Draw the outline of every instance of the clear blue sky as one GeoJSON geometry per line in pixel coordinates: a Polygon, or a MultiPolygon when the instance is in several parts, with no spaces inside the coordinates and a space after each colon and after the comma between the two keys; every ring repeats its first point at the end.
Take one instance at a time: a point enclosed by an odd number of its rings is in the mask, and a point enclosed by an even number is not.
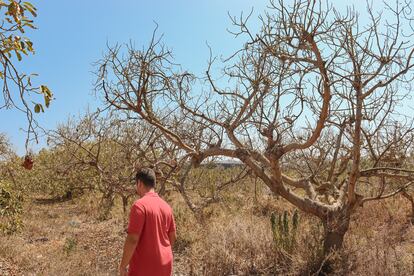
{"type": "MultiPolygon", "coordinates": [[[[34,72],[39,73],[38,82],[47,84],[54,93],[56,99],[45,113],[37,116],[38,121],[47,129],[51,129],[71,115],[82,113],[89,106],[93,108],[99,104],[92,94],[94,77],[93,73],[94,69],[93,63],[100,58],[105,51],[107,43],[112,44],[133,41],[138,48],[147,43],[155,26],[154,21],[159,24],[159,34],[164,33],[164,42],[173,50],[176,61],[195,73],[204,72],[208,57],[207,41],[215,54],[222,54],[226,56],[242,45],[243,40],[236,40],[225,30],[231,26],[227,13],[238,16],[242,10],[247,14],[254,5],[255,14],[264,11],[268,1],[234,0],[216,0],[202,1],[180,0],[157,0],[149,1],[127,0],[83,0],[60,1],[52,0],[36,0],[32,3],[38,8],[38,16],[34,22],[38,29],[27,34],[34,43],[36,54],[25,58],[20,68],[27,73],[34,72]]],[[[27,123],[23,114],[16,111],[0,110],[0,132],[6,133],[20,154],[24,153],[25,134],[19,128],[25,128],[27,123]]],[[[365,1],[339,1],[341,6],[354,3],[359,8],[365,9],[365,1]]],[[[250,21],[253,27],[257,26],[257,16],[250,21]]],[[[45,144],[36,145],[32,144],[32,148],[37,149],[45,144]]]]}
{"type": "MultiPolygon", "coordinates": [[[[208,56],[207,41],[217,53],[228,54],[240,44],[235,42],[233,37],[225,29],[231,25],[227,12],[237,15],[242,11],[250,11],[253,5],[256,11],[264,11],[266,3],[264,0],[256,3],[248,0],[226,1],[215,0],[203,1],[177,0],[172,1],[102,0],[92,0],[82,1],[78,0],[64,1],[45,0],[32,2],[38,9],[38,17],[34,20],[38,29],[27,33],[34,43],[36,54],[25,58],[21,65],[22,71],[39,73],[38,82],[47,84],[53,92],[56,99],[46,111],[36,117],[44,128],[54,128],[59,122],[63,122],[70,114],[75,115],[81,113],[89,106],[93,107],[98,104],[92,95],[94,62],[103,56],[107,44],[123,43],[133,41],[138,48],[147,43],[155,26],[154,20],[159,24],[159,33],[164,35],[164,41],[173,50],[176,60],[186,68],[200,73],[205,67],[208,56]]],[[[20,112],[0,110],[0,132],[6,133],[19,153],[23,153],[25,136],[21,128],[26,128],[25,115],[20,112]]],[[[40,147],[32,144],[33,149],[40,147]]]]}

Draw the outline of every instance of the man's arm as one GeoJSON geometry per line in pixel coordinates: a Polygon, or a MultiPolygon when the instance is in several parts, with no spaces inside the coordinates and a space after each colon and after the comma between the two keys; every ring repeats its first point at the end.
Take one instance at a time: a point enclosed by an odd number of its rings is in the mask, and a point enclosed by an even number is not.
{"type": "Polygon", "coordinates": [[[125,241],[124,246],[122,259],[120,265],[120,276],[127,275],[127,267],[133,255],[135,249],[139,241],[140,235],[138,234],[132,234],[128,233],[128,234],[125,241]]]}
{"type": "Polygon", "coordinates": [[[169,238],[171,246],[173,246],[175,242],[176,238],[176,231],[172,231],[168,233],[169,238]]]}
{"type": "Polygon", "coordinates": [[[171,210],[171,219],[168,231],[168,235],[171,246],[171,248],[174,244],[176,240],[176,227],[175,220],[174,218],[172,208],[171,210]]]}

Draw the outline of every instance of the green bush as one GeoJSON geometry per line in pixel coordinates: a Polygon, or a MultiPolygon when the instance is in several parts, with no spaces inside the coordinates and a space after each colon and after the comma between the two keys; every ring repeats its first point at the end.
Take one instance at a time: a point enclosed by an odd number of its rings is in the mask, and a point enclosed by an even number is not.
{"type": "Polygon", "coordinates": [[[0,182],[0,232],[7,234],[11,234],[21,229],[22,225],[21,215],[22,211],[22,206],[23,198],[21,194],[12,190],[10,186],[5,183],[0,182]]]}

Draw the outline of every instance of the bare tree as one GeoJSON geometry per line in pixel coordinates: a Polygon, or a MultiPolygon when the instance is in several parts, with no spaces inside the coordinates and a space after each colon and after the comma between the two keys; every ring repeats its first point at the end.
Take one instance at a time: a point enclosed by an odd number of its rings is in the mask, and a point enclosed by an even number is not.
{"type": "Polygon", "coordinates": [[[137,51],[132,46],[110,48],[107,55],[99,62],[97,89],[103,96],[107,105],[116,110],[133,112],[159,130],[163,136],[185,152],[195,165],[214,157],[221,156],[239,159],[276,194],[282,197],[305,212],[312,214],[321,219],[325,230],[324,248],[326,254],[341,247],[353,213],[366,202],[386,198],[404,191],[412,184],[413,171],[404,163],[383,165],[386,156],[397,146],[411,152],[412,120],[398,113],[400,104],[411,88],[414,63],[414,43],[409,40],[414,32],[410,1],[397,1],[393,7],[386,4],[382,14],[374,12],[371,6],[367,6],[368,24],[362,24],[356,11],[350,7],[343,16],[331,5],[318,1],[294,1],[290,6],[281,0],[270,2],[269,11],[259,18],[263,26],[257,34],[253,34],[248,27],[249,16],[231,17],[235,36],[247,36],[247,41],[243,47],[228,59],[223,60],[223,70],[220,75],[212,69],[217,60],[212,54],[204,78],[197,78],[173,62],[171,53],[154,34],[147,48],[137,51]],[[371,186],[377,183],[379,177],[382,182],[378,195],[362,194],[366,182],[371,186]],[[395,139],[388,135],[394,128],[402,137],[395,139]],[[387,185],[390,179],[396,179],[396,174],[400,174],[397,185],[387,185]],[[172,122],[180,121],[181,128],[173,127],[172,122]]]}
{"type": "Polygon", "coordinates": [[[134,172],[141,167],[152,167],[156,172],[158,181],[157,190],[160,195],[164,195],[168,189],[172,189],[171,184],[177,185],[182,166],[185,164],[185,160],[180,160],[179,149],[172,143],[164,139],[160,139],[161,135],[159,131],[144,121],[136,120],[121,116],[116,116],[110,112],[99,112],[95,113],[88,113],[77,120],[71,119],[56,130],[49,133],[48,140],[52,152],[56,153],[61,157],[60,161],[50,162],[51,170],[58,171],[59,178],[70,179],[68,188],[70,193],[75,190],[96,190],[102,194],[101,207],[101,218],[107,218],[117,195],[122,199],[124,211],[126,213],[128,199],[136,193],[135,189],[134,172]],[[73,182],[79,185],[72,186],[73,182]]]}

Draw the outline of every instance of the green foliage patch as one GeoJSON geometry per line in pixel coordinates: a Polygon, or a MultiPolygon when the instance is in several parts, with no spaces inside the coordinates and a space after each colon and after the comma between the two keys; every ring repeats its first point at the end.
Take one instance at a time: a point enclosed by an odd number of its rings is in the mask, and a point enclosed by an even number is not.
{"type": "Polygon", "coordinates": [[[286,211],[279,215],[275,212],[272,213],[270,218],[273,237],[276,247],[280,248],[289,253],[292,253],[293,249],[297,246],[297,231],[299,223],[299,215],[296,209],[292,215],[291,215],[286,211]]]}
{"type": "Polygon", "coordinates": [[[22,226],[22,221],[21,217],[22,211],[23,196],[19,193],[15,191],[8,185],[6,183],[0,182],[0,232],[7,234],[11,234],[20,230],[22,226]]]}

